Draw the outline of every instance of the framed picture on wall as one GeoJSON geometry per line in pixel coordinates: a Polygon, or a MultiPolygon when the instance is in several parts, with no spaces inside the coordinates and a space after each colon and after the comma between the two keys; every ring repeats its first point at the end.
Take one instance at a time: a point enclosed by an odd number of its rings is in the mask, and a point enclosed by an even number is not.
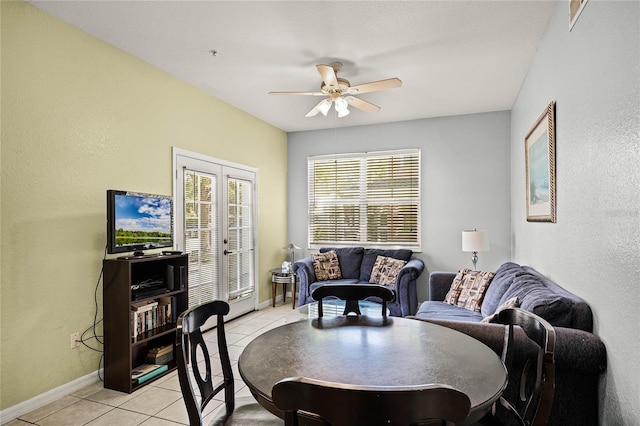
{"type": "Polygon", "coordinates": [[[555,158],[555,102],[551,102],[537,120],[525,138],[526,188],[526,209],[527,221],[546,222],[556,222],[556,181],[555,158]]]}
{"type": "Polygon", "coordinates": [[[569,31],[571,31],[582,11],[588,0],[570,0],[570,24],[569,31]]]}

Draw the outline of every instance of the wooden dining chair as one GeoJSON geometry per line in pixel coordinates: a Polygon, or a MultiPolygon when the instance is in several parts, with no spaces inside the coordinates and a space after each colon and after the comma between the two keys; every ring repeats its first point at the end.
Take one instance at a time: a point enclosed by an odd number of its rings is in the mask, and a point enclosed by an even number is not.
{"type": "Polygon", "coordinates": [[[416,386],[379,386],[375,387],[355,386],[326,382],[309,378],[296,377],[283,379],[274,385],[272,393],[274,405],[285,413],[285,426],[295,426],[304,423],[304,418],[311,413],[318,416],[332,426],[369,426],[384,425],[407,426],[415,424],[454,425],[466,419],[470,409],[470,400],[465,394],[449,386],[432,384],[416,386]]]}
{"type": "Polygon", "coordinates": [[[509,384],[506,393],[501,396],[491,413],[483,418],[477,425],[495,425],[516,424],[530,426],[543,426],[547,424],[552,407],[555,384],[555,363],[554,358],[555,336],[555,330],[547,321],[528,311],[518,308],[508,308],[499,312],[494,322],[506,324],[505,337],[502,359],[507,369],[509,384]],[[514,333],[515,326],[519,326],[533,344],[532,358],[524,360],[524,366],[515,367],[514,350],[515,345],[519,342],[523,343],[523,339],[516,339],[514,333]]]}
{"type": "Polygon", "coordinates": [[[382,300],[382,316],[387,317],[387,302],[393,301],[395,296],[394,292],[386,286],[371,284],[325,284],[314,289],[312,293],[312,298],[318,302],[318,316],[323,317],[323,299],[329,297],[337,298],[345,301],[345,307],[343,315],[347,315],[354,312],[357,315],[361,315],[358,303],[359,300],[364,300],[370,297],[376,297],[382,300]]]}
{"type": "Polygon", "coordinates": [[[190,426],[199,426],[203,424],[202,414],[204,409],[214,396],[223,391],[224,395],[225,407],[219,411],[210,424],[215,425],[283,425],[283,421],[260,406],[252,396],[236,398],[234,391],[234,379],[227,347],[224,325],[224,316],[229,313],[229,305],[223,301],[212,301],[190,309],[181,314],[177,321],[176,349],[177,355],[177,366],[180,386],[188,413],[190,426]],[[218,351],[223,377],[215,383],[208,349],[201,330],[204,323],[212,316],[217,316],[217,333],[218,351]]]}

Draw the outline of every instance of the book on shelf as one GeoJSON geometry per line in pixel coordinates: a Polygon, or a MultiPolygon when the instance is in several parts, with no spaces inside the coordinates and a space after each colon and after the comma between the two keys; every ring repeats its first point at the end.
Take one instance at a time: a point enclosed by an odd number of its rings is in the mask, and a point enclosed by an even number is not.
{"type": "Polygon", "coordinates": [[[172,354],[173,350],[173,344],[168,344],[166,345],[160,346],[152,348],[148,350],[148,354],[157,355],[162,355],[171,352],[172,354]]]}
{"type": "Polygon", "coordinates": [[[161,355],[148,354],[146,358],[146,362],[150,364],[167,364],[174,360],[173,352],[169,352],[161,355]]]}
{"type": "Polygon", "coordinates": [[[140,301],[131,302],[131,334],[133,339],[139,335],[148,331],[165,325],[170,323],[173,317],[172,308],[172,297],[163,297],[156,300],[140,301]]]}
{"type": "Polygon", "coordinates": [[[143,383],[156,376],[168,370],[168,365],[148,364],[142,364],[134,369],[132,372],[132,382],[139,384],[143,383]]]}
{"type": "Polygon", "coordinates": [[[162,365],[148,364],[141,364],[133,369],[132,372],[131,376],[132,380],[138,379],[138,378],[155,370],[163,366],[162,365]]]}
{"type": "Polygon", "coordinates": [[[158,301],[154,300],[149,300],[147,301],[135,301],[131,303],[131,307],[132,311],[141,312],[153,309],[154,307],[158,306],[158,301]]]}
{"type": "Polygon", "coordinates": [[[159,299],[158,309],[162,316],[164,324],[171,323],[172,315],[171,316],[172,297],[163,297],[159,299]]]}

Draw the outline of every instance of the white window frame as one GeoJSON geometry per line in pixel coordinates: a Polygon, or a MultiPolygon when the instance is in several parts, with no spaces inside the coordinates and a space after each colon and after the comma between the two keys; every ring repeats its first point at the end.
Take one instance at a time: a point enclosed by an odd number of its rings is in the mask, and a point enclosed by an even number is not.
{"type": "MultiPolygon", "coordinates": [[[[356,246],[394,248],[405,248],[421,252],[421,149],[403,149],[371,152],[308,156],[308,242],[309,248],[356,246]],[[417,166],[416,180],[411,182],[411,187],[417,189],[417,196],[415,195],[416,191],[411,191],[413,195],[405,198],[395,197],[384,199],[367,197],[367,161],[376,158],[400,158],[403,157],[410,158],[417,166]],[[415,229],[411,228],[411,235],[415,237],[415,241],[367,241],[367,206],[381,204],[412,205],[416,213],[415,229]],[[347,162],[359,161],[359,189],[355,191],[357,195],[345,199],[336,197],[332,199],[328,197],[324,200],[316,199],[315,186],[315,174],[316,164],[326,164],[330,162],[347,162]],[[333,240],[316,241],[314,235],[314,212],[322,205],[327,207],[334,206],[349,205],[358,206],[359,214],[357,214],[359,225],[353,231],[359,235],[357,242],[346,237],[341,241],[338,237],[333,240]]],[[[336,178],[336,185],[340,186],[340,181],[336,178]]]]}

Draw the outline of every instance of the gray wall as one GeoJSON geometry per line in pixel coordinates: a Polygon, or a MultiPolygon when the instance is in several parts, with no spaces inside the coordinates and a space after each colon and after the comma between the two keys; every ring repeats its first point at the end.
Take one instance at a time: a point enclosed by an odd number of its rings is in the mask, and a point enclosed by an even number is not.
{"type": "Polygon", "coordinates": [[[421,147],[423,162],[423,252],[418,254],[426,263],[428,270],[419,284],[419,299],[427,298],[426,275],[432,270],[452,270],[470,264],[468,254],[460,252],[460,230],[474,226],[490,229],[492,251],[480,255],[479,269],[493,270],[505,260],[512,260],[531,266],[587,300],[594,310],[596,332],[607,345],[608,366],[601,385],[601,424],[605,426],[640,425],[640,325],[638,303],[640,299],[640,131],[640,1],[591,1],[587,3],[575,27],[569,33],[568,2],[559,3],[511,112],[431,119],[367,127],[289,134],[289,238],[301,245],[306,245],[306,159],[308,155],[381,149],[421,147]],[[558,223],[554,224],[525,222],[524,137],[548,103],[556,100],[557,206],[558,223]]]}
{"type": "Polygon", "coordinates": [[[511,205],[514,261],[531,265],[564,287],[586,299],[594,311],[596,332],[606,343],[608,354],[608,368],[602,384],[601,425],[640,425],[640,321],[638,316],[640,256],[640,83],[640,2],[606,2],[590,0],[572,31],[568,27],[568,1],[559,3],[511,113],[511,205]],[[525,221],[524,137],[538,116],[552,99],[556,101],[557,129],[557,223],[529,223],[525,221]]]}
{"type": "MultiPolygon", "coordinates": [[[[471,267],[471,254],[461,252],[461,230],[475,227],[489,230],[490,251],[479,254],[478,270],[494,270],[502,263],[510,259],[510,162],[509,139],[510,112],[496,112],[491,113],[418,120],[372,126],[350,127],[319,131],[289,133],[288,151],[289,239],[302,247],[307,248],[307,157],[311,155],[371,151],[406,148],[421,148],[422,174],[422,252],[415,255],[425,261],[426,270],[418,282],[418,300],[425,300],[428,295],[428,273],[435,270],[454,271],[463,266],[471,267]]],[[[303,250],[297,257],[308,254],[309,250],[303,250]]]]}

